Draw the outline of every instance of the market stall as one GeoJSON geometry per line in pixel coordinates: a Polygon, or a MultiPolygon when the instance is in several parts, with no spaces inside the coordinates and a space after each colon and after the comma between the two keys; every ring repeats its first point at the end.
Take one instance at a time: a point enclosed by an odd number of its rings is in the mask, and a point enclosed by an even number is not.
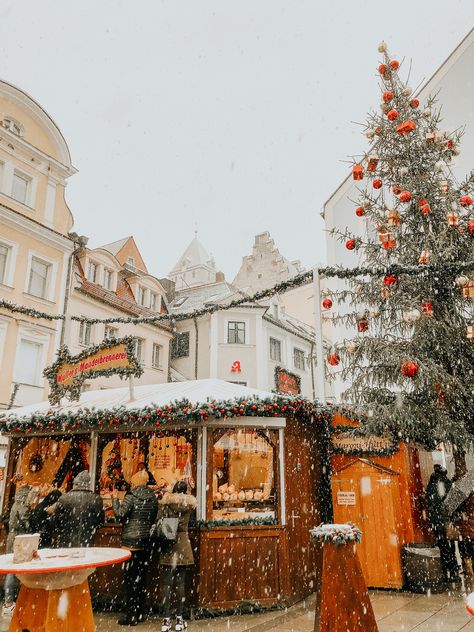
{"type": "MultiPolygon", "coordinates": [[[[0,419],[0,429],[10,437],[7,481],[4,508],[12,501],[14,490],[10,480],[16,472],[33,485],[54,484],[67,489],[75,473],[87,467],[107,509],[111,503],[111,491],[116,488],[122,496],[127,492],[132,475],[141,468],[148,470],[150,486],[172,485],[178,480],[186,480],[199,501],[191,533],[196,561],[190,580],[193,606],[205,609],[232,608],[244,602],[266,606],[297,601],[312,592],[315,580],[314,548],[310,543],[309,529],[322,522],[323,469],[327,447],[328,410],[298,397],[269,393],[218,380],[210,379],[196,381],[134,387],[133,402],[128,388],[85,392],[79,401],[55,407],[45,403],[16,410],[0,419]]],[[[93,597],[107,601],[119,597],[121,580],[119,568],[98,570],[91,584],[93,597]]],[[[119,546],[121,529],[108,511],[108,521],[97,537],[97,546],[119,546]]],[[[151,600],[158,602],[159,579],[154,571],[148,579],[151,600]]]]}

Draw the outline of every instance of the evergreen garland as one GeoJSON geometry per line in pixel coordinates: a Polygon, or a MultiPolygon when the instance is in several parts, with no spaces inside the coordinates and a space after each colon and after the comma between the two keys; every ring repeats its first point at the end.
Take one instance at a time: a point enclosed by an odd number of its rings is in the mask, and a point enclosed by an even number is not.
{"type": "Polygon", "coordinates": [[[217,520],[195,520],[190,522],[190,526],[210,530],[221,527],[254,526],[272,526],[277,524],[277,520],[275,518],[267,517],[262,517],[258,518],[250,518],[225,520],[221,519],[217,520]]]}

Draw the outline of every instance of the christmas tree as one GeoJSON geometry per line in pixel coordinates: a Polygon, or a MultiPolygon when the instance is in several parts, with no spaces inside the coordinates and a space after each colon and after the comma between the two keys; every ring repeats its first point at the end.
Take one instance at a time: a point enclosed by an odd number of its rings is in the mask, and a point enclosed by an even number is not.
{"type": "Polygon", "coordinates": [[[456,182],[450,166],[458,153],[462,131],[442,132],[440,111],[433,97],[422,105],[400,78],[400,63],[389,56],[384,42],[378,48],[384,59],[378,68],[381,87],[381,109],[368,115],[365,133],[372,145],[368,155],[353,165],[353,178],[358,181],[359,197],[354,203],[354,212],[364,224],[362,237],[351,234],[349,230],[336,230],[337,238],[358,256],[367,274],[349,280],[349,290],[336,293],[337,300],[351,304],[349,313],[334,315],[357,333],[355,338],[338,343],[328,360],[331,365],[341,364],[342,377],[352,384],[344,395],[345,402],[363,421],[364,431],[432,447],[441,441],[448,441],[460,447],[474,436],[474,350],[472,308],[474,293],[474,223],[471,192],[474,182],[473,172],[461,183],[456,182]]]}

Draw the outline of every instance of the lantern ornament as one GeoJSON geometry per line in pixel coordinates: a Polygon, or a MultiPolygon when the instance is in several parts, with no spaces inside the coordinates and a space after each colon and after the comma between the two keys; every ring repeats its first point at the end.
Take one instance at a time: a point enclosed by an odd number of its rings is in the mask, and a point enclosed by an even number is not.
{"type": "Polygon", "coordinates": [[[430,214],[431,212],[431,208],[429,204],[427,203],[420,207],[421,213],[426,216],[430,214]]]}
{"type": "Polygon", "coordinates": [[[385,249],[388,250],[394,248],[396,245],[396,241],[393,236],[392,233],[388,232],[383,232],[379,235],[379,239],[385,249]]]}
{"type": "Polygon", "coordinates": [[[340,358],[338,354],[337,353],[333,353],[329,355],[327,359],[329,365],[330,364],[331,366],[335,366],[339,365],[340,361],[340,358]]]}
{"type": "Polygon", "coordinates": [[[327,310],[331,308],[333,304],[332,300],[329,298],[325,298],[322,302],[322,307],[327,310]]]}
{"type": "Polygon", "coordinates": [[[395,210],[390,210],[387,217],[388,225],[392,227],[397,227],[400,225],[401,221],[401,217],[399,212],[395,210]]]}
{"type": "Polygon", "coordinates": [[[446,180],[440,180],[438,184],[439,189],[442,194],[447,194],[449,190],[449,182],[446,180]]]}
{"type": "Polygon", "coordinates": [[[416,376],[418,372],[419,368],[418,364],[416,362],[412,361],[405,361],[400,367],[402,374],[408,377],[412,378],[416,376]]]}
{"type": "Polygon", "coordinates": [[[413,121],[409,120],[406,120],[399,124],[396,129],[397,133],[398,133],[403,136],[404,135],[408,134],[416,129],[416,125],[413,121]]]}
{"type": "Polygon", "coordinates": [[[433,315],[433,303],[430,301],[423,301],[422,304],[422,314],[423,316],[431,318],[433,315]]]}
{"type": "Polygon", "coordinates": [[[368,331],[369,326],[369,322],[367,317],[365,314],[362,316],[358,316],[357,319],[357,330],[359,333],[363,333],[367,331],[368,331]]]}
{"type": "Polygon", "coordinates": [[[359,164],[355,164],[353,167],[353,180],[354,180],[358,181],[363,179],[363,166],[359,164]]]}
{"type": "Polygon", "coordinates": [[[472,197],[468,195],[467,195],[460,197],[460,202],[461,206],[466,207],[468,207],[472,205],[473,201],[472,197]]]}
{"type": "Polygon", "coordinates": [[[419,264],[422,265],[428,265],[430,261],[430,258],[431,254],[429,250],[422,250],[422,251],[419,258],[419,264]]]}
{"type": "MultiPolygon", "coordinates": [[[[434,143],[438,142],[439,143],[442,139],[443,141],[443,136],[437,132],[435,131],[433,132],[427,132],[425,135],[425,139],[427,143],[434,143]]],[[[428,116],[432,113],[430,112],[427,116],[428,116]]]]}
{"type": "Polygon", "coordinates": [[[468,280],[467,284],[466,284],[462,287],[463,297],[466,298],[474,298],[474,281],[472,280],[468,280]]]}
{"type": "Polygon", "coordinates": [[[367,171],[371,172],[375,172],[377,166],[379,161],[379,159],[377,155],[369,155],[367,162],[367,171]]]}
{"type": "Polygon", "coordinates": [[[467,338],[471,340],[474,340],[474,325],[468,325],[466,335],[467,333],[467,338]]]}
{"type": "Polygon", "coordinates": [[[457,227],[459,223],[459,217],[457,212],[453,210],[447,214],[447,217],[448,225],[453,227],[457,227]]]}

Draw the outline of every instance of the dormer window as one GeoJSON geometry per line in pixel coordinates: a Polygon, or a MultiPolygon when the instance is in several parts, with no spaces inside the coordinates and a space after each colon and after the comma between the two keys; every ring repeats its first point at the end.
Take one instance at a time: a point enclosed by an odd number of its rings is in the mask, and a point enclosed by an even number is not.
{"type": "Polygon", "coordinates": [[[112,270],[108,268],[104,268],[103,283],[103,287],[108,290],[113,290],[113,272],[112,270]]]}
{"type": "Polygon", "coordinates": [[[96,283],[98,267],[96,263],[92,261],[89,261],[87,272],[87,280],[91,282],[92,283],[96,283]]]}
{"type": "Polygon", "coordinates": [[[135,261],[134,257],[129,256],[127,259],[127,264],[131,266],[135,267],[135,261]]]}
{"type": "Polygon", "coordinates": [[[139,305],[144,306],[145,306],[146,296],[146,289],[141,286],[139,286],[138,289],[138,301],[139,305]]]}
{"type": "Polygon", "coordinates": [[[18,136],[22,137],[24,133],[23,128],[20,123],[12,119],[7,117],[2,120],[1,124],[3,128],[8,130],[14,134],[18,136]]]}
{"type": "Polygon", "coordinates": [[[159,295],[151,291],[150,296],[150,309],[153,311],[158,311],[158,307],[159,295]]]}

